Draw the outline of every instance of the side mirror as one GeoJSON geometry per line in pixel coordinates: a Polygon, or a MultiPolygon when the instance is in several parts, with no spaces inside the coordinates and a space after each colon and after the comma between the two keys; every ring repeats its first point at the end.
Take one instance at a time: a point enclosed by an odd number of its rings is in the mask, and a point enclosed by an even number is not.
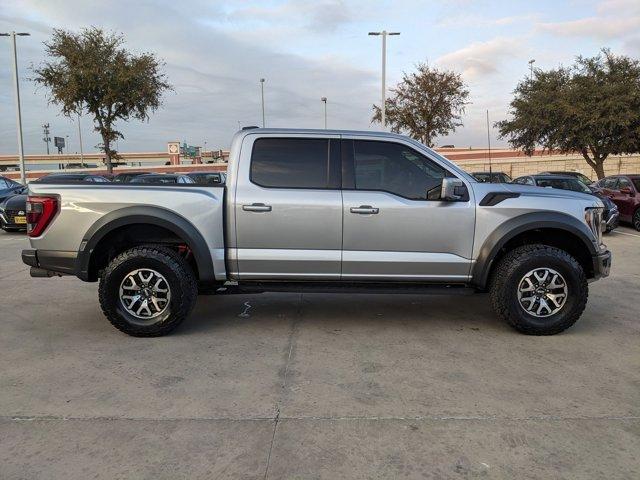
{"type": "Polygon", "coordinates": [[[466,187],[463,181],[457,178],[450,177],[446,177],[442,179],[441,194],[441,200],[446,201],[458,201],[462,199],[465,195],[466,191],[466,187]]]}

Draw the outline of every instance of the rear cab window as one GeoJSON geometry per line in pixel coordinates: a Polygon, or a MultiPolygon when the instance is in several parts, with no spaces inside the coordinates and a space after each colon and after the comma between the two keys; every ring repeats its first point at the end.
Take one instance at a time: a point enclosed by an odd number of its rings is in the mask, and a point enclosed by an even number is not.
{"type": "Polygon", "coordinates": [[[268,188],[326,189],[339,187],[336,177],[336,168],[332,168],[332,159],[339,158],[339,142],[326,138],[278,138],[264,137],[254,141],[251,157],[250,168],[250,181],[257,185],[268,188]]]}

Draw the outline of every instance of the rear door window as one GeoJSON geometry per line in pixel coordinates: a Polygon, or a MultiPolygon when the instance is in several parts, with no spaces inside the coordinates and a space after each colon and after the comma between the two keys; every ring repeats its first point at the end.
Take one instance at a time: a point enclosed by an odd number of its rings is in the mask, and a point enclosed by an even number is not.
{"type": "Polygon", "coordinates": [[[282,188],[292,188],[325,189],[329,188],[329,139],[305,138],[261,138],[254,141],[251,159],[250,178],[252,182],[263,187],[282,188]]]}

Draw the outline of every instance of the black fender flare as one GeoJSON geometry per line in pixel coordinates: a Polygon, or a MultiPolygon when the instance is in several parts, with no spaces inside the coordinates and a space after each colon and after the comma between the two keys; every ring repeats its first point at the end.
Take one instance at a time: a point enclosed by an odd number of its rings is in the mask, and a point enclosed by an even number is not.
{"type": "Polygon", "coordinates": [[[198,268],[199,280],[206,281],[215,279],[212,259],[210,251],[204,238],[191,222],[185,218],[169,210],[160,207],[148,206],[132,206],[115,210],[105,215],[98,220],[87,230],[81,242],[75,264],[75,274],[84,281],[93,281],[90,269],[91,258],[98,243],[109,233],[115,229],[128,225],[143,224],[150,224],[165,228],[183,239],[191,250],[198,268]]]}
{"type": "Polygon", "coordinates": [[[527,231],[546,228],[566,231],[576,237],[591,256],[597,255],[597,247],[595,243],[593,234],[587,225],[572,216],[557,212],[532,212],[515,217],[501,224],[488,236],[480,250],[472,272],[472,284],[481,289],[485,288],[493,263],[499,252],[507,242],[516,236],[527,231]]]}

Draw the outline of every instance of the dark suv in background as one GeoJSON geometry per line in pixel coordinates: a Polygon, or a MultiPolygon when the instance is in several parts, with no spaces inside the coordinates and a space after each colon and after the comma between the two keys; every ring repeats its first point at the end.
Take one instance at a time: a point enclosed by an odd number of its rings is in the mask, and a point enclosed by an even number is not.
{"type": "Polygon", "coordinates": [[[602,191],[602,194],[611,199],[612,202],[616,204],[620,212],[620,220],[632,223],[635,229],[640,231],[640,175],[616,175],[607,177],[597,182],[596,186],[602,191]]]}

